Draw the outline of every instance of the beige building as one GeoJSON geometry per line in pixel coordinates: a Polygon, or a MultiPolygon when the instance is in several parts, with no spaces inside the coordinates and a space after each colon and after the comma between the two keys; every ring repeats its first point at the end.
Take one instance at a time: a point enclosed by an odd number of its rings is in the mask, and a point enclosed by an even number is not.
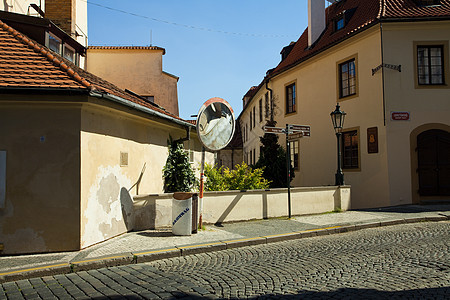
{"type": "Polygon", "coordinates": [[[177,88],[178,77],[163,71],[162,64],[162,57],[165,53],[165,49],[156,46],[140,47],[133,46],[129,47],[95,46],[89,46],[87,53],[87,71],[88,71],[115,84],[120,88],[129,90],[164,108],[169,112],[177,116],[179,115],[177,88]]]}
{"type": "MultiPolygon", "coordinates": [[[[0,250],[2,254],[13,254],[77,250],[103,241],[133,229],[136,222],[133,208],[135,195],[158,193],[163,191],[162,169],[168,154],[167,141],[171,135],[174,139],[186,138],[190,132],[191,162],[198,167],[201,156],[201,145],[196,135],[195,126],[162,109],[157,105],[87,72],[35,41],[0,19],[0,114],[0,126],[2,130],[0,137],[0,250]]],[[[211,162],[213,154],[207,154],[207,160],[211,162]]]]}
{"type": "MultiPolygon", "coordinates": [[[[244,99],[244,109],[240,117],[243,133],[245,160],[251,163],[259,158],[259,138],[263,133],[262,127],[271,99],[275,102],[275,119],[279,128],[288,124],[311,125],[311,137],[304,137],[291,142],[291,156],[296,172],[292,185],[297,186],[334,185],[337,162],[336,137],[331,123],[330,114],[338,103],[347,114],[342,135],[342,161],[346,184],[352,186],[352,208],[377,207],[446,200],[450,198],[450,85],[449,35],[450,29],[450,1],[390,0],[334,0],[325,10],[325,1],[309,1],[309,25],[298,40],[283,49],[281,63],[268,72],[259,86],[251,89],[244,99]]],[[[280,143],[284,146],[284,138],[280,138],[280,143]]]]}

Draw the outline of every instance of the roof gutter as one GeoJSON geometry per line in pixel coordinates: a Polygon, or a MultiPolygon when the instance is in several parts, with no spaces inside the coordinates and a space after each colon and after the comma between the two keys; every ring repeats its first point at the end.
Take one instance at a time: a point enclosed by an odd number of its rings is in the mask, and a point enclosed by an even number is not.
{"type": "Polygon", "coordinates": [[[89,95],[93,97],[106,99],[126,106],[153,116],[159,118],[169,121],[182,126],[186,128],[192,128],[196,127],[192,124],[169,116],[137,104],[130,101],[114,95],[107,93],[101,93],[90,91],[89,95]]]}

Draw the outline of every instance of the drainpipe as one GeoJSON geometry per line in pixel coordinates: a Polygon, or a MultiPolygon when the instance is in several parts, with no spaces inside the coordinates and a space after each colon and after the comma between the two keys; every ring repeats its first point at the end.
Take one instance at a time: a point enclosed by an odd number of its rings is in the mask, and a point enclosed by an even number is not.
{"type": "MultiPolygon", "coordinates": [[[[385,80],[384,67],[381,68],[382,72],[382,90],[383,116],[384,126],[386,126],[386,111],[385,92],[385,80]]],[[[380,29],[381,49],[381,65],[384,66],[384,54],[383,35],[383,25],[381,19],[380,22],[380,29]]]]}
{"type": "Polygon", "coordinates": [[[272,89],[268,87],[268,84],[270,80],[268,77],[265,82],[265,86],[268,91],[269,91],[270,111],[270,118],[272,122],[273,120],[273,102],[272,95],[273,91],[272,89]]]}
{"type": "Polygon", "coordinates": [[[186,137],[178,139],[172,142],[177,143],[182,143],[182,142],[190,140],[190,128],[188,127],[184,128],[186,129],[186,137]]]}

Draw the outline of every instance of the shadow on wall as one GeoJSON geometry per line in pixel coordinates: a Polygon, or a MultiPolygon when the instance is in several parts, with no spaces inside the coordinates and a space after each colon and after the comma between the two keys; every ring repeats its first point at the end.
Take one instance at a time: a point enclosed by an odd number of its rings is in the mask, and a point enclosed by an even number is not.
{"type": "Polygon", "coordinates": [[[122,187],[120,191],[120,198],[122,213],[123,219],[128,232],[134,229],[134,217],[133,200],[131,196],[126,188],[122,187]]]}
{"type": "Polygon", "coordinates": [[[215,224],[216,226],[220,226],[226,218],[231,212],[243,196],[243,193],[237,195],[230,204],[225,210],[219,218],[215,224]]]}

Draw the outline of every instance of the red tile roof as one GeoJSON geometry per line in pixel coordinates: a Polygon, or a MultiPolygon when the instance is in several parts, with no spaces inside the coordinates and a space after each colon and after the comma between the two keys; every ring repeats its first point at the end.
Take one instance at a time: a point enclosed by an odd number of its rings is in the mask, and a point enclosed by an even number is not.
{"type": "MultiPolygon", "coordinates": [[[[248,96],[252,98],[257,92],[265,84],[266,80],[285,71],[352,36],[361,32],[380,22],[407,21],[433,20],[450,19],[450,0],[441,0],[439,5],[426,6],[417,4],[420,0],[341,0],[329,6],[326,10],[326,27],[323,33],[311,48],[308,47],[308,28],[306,28],[293,47],[289,55],[275,67],[267,72],[266,76],[257,87],[251,87],[249,91],[245,94],[244,98],[248,96]],[[343,29],[338,31],[334,31],[334,19],[346,12],[352,12],[353,14],[343,29]]],[[[243,113],[248,105],[245,105],[241,114],[243,113]]]]}
{"type": "Polygon", "coordinates": [[[45,47],[30,39],[13,28],[0,20],[0,89],[5,89],[12,88],[25,90],[30,88],[43,89],[55,89],[61,91],[68,91],[76,90],[88,93],[92,91],[99,93],[105,93],[113,95],[150,109],[171,118],[186,122],[186,121],[168,112],[161,108],[143,100],[92,74],[83,70],[60,56],[52,52],[45,47]]]}
{"type": "Polygon", "coordinates": [[[404,21],[426,19],[439,19],[443,18],[450,19],[450,0],[441,0],[440,5],[430,6],[420,6],[413,0],[341,0],[329,6],[326,10],[326,29],[315,44],[310,48],[308,48],[308,28],[304,31],[285,60],[281,61],[275,69],[269,73],[269,77],[277,74],[293,66],[350,37],[382,21],[404,21]],[[333,24],[336,17],[340,14],[354,10],[354,12],[349,21],[342,30],[335,31],[333,24]]]}
{"type": "Polygon", "coordinates": [[[432,5],[428,6],[424,5],[417,5],[421,1],[413,0],[385,0],[381,9],[381,17],[385,19],[394,18],[426,18],[430,17],[434,18],[443,17],[450,17],[450,0],[441,0],[439,5],[432,5]]]}
{"type": "Polygon", "coordinates": [[[92,49],[95,50],[99,49],[114,50],[162,50],[164,55],[165,53],[165,49],[161,47],[155,46],[89,46],[88,49],[92,49]]]}

